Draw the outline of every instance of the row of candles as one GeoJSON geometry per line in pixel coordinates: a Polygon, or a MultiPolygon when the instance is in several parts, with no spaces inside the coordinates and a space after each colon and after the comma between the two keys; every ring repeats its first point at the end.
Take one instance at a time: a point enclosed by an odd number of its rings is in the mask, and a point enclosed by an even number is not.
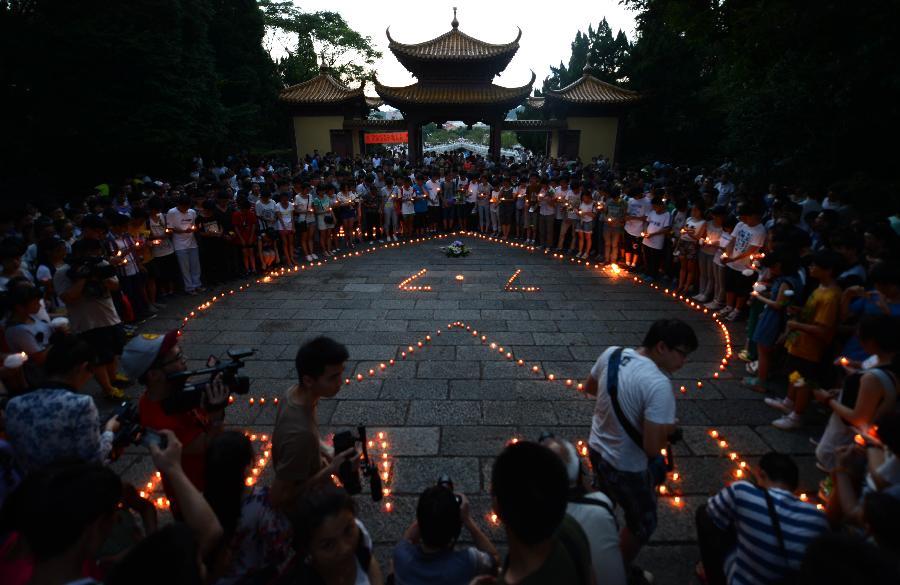
{"type": "Polygon", "coordinates": [[[521,269],[517,269],[509,279],[503,289],[508,292],[526,292],[528,293],[540,291],[540,287],[532,286],[517,286],[513,284],[519,277],[522,271],[521,269]]]}
{"type": "MultiPolygon", "coordinates": [[[[398,242],[390,242],[357,251],[351,251],[334,257],[271,271],[261,278],[256,280],[256,284],[266,284],[285,276],[312,269],[337,260],[350,259],[380,250],[418,244],[431,240],[452,237],[467,236],[535,253],[536,247],[472,232],[461,231],[447,234],[439,234],[398,242]]],[[[179,332],[183,331],[190,321],[209,309],[220,300],[251,288],[252,283],[247,283],[234,289],[215,295],[184,317],[179,332]]],[[[720,372],[725,370],[732,355],[730,334],[725,323],[720,320],[715,312],[710,315],[722,333],[725,343],[725,353],[719,366],[719,371],[711,373],[713,378],[719,378],[720,372]]],[[[612,277],[620,277],[623,271],[615,263],[606,266],[575,258],[568,258],[569,262],[602,271],[612,277]]],[[[709,310],[683,296],[662,288],[655,284],[649,284],[653,288],[662,291],[665,295],[682,302],[689,307],[707,314],[709,310]]],[[[488,341],[486,335],[481,335],[481,341],[521,367],[527,366],[522,359],[514,360],[513,354],[497,343],[488,341]]],[[[673,505],[680,506],[684,504],[677,490],[665,485],[660,487],[660,495],[671,495],[673,505]]],[[[559,380],[555,373],[546,373],[546,379],[551,382],[558,381],[571,388],[582,391],[583,385],[571,379],[559,380]]],[[[432,339],[426,334],[425,339],[408,346],[406,351],[401,351],[401,360],[432,339]]],[[[544,254],[561,261],[565,260],[566,256],[545,250],[544,254]]],[[[458,322],[447,327],[465,327],[477,337],[478,333],[462,323],[458,322]]],[[[381,371],[396,363],[393,359],[379,365],[381,371]]],[[[536,374],[541,374],[541,367],[535,363],[530,369],[536,374]]],[[[535,292],[539,287],[512,287],[527,289],[522,292],[535,292]]],[[[680,475],[675,471],[669,478],[678,482],[680,475]]],[[[384,503],[384,510],[390,511],[392,506],[389,500],[384,503]]],[[[636,276],[630,279],[637,284],[646,284],[636,276]]],[[[698,389],[703,388],[703,381],[697,378],[696,385],[698,389]]],[[[521,271],[517,270],[508,285],[515,281],[521,271]]],[[[357,381],[362,381],[365,377],[360,373],[356,375],[357,381]]],[[[261,397],[257,402],[263,406],[267,400],[261,397]]],[[[683,384],[678,390],[685,394],[687,389],[683,384]]],[[[368,373],[371,377],[377,373],[373,367],[368,373]]],[[[428,271],[424,268],[415,278],[423,275],[428,271]]],[[[277,405],[277,397],[269,402],[277,405]]],[[[431,287],[421,287],[421,290],[431,290],[431,287]]],[[[253,404],[255,399],[250,398],[248,403],[253,404]]],[[[344,381],[349,384],[352,380],[348,378],[344,381]]],[[[463,280],[459,274],[456,280],[463,280]]],[[[435,333],[440,335],[440,329],[435,333]]]]}

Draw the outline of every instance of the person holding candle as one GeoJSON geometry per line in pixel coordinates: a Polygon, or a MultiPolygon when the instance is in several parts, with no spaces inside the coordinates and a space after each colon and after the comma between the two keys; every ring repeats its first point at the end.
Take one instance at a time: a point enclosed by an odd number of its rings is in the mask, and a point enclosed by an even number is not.
{"type": "Polygon", "coordinates": [[[704,225],[705,235],[703,239],[699,241],[700,247],[698,256],[699,292],[691,299],[699,303],[707,303],[715,297],[715,291],[716,279],[714,259],[719,255],[718,246],[720,236],[722,232],[722,224],[727,214],[724,208],[715,207],[709,211],[709,218],[704,225]]]}
{"type": "Polygon", "coordinates": [[[394,242],[398,241],[397,234],[399,221],[396,208],[401,205],[401,195],[399,187],[396,186],[393,177],[385,177],[385,183],[380,192],[384,223],[383,228],[384,240],[388,242],[394,242]]]}
{"type": "Polygon", "coordinates": [[[296,216],[296,227],[305,261],[310,262],[319,258],[314,252],[314,244],[313,239],[316,229],[316,218],[312,203],[312,197],[310,186],[308,182],[302,182],[299,191],[295,194],[294,201],[294,209],[296,216]]]}
{"type": "Polygon", "coordinates": [[[511,228],[516,221],[515,217],[517,201],[517,192],[511,184],[511,180],[507,175],[502,178],[499,194],[498,217],[502,236],[505,240],[509,240],[511,228]]]}
{"type": "Polygon", "coordinates": [[[665,199],[658,195],[651,200],[652,208],[646,218],[646,227],[642,237],[643,255],[646,260],[646,280],[652,282],[658,277],[663,261],[663,253],[667,236],[671,229],[672,215],[667,211],[665,199]]]}
{"type": "Polygon", "coordinates": [[[761,251],[766,241],[766,229],[761,223],[761,210],[756,203],[745,203],[738,210],[739,223],[733,228],[731,240],[722,257],[722,262],[728,269],[725,273],[726,308],[720,316],[729,321],[735,321],[743,317],[744,309],[755,279],[751,265],[754,255],[761,251]]]}
{"type": "Polygon", "coordinates": [[[335,190],[333,184],[328,184],[318,191],[313,195],[311,204],[314,210],[320,237],[320,245],[325,256],[333,256],[332,247],[333,242],[332,237],[332,233],[336,224],[336,220],[333,210],[333,198],[335,190]]]}
{"type": "Polygon", "coordinates": [[[403,234],[405,239],[412,239],[414,234],[416,193],[411,184],[410,177],[404,177],[403,182],[403,186],[400,192],[402,202],[403,234]]]}
{"type": "Polygon", "coordinates": [[[173,295],[175,288],[175,281],[179,272],[179,268],[171,238],[171,232],[166,223],[166,215],[162,213],[165,208],[162,200],[157,197],[152,197],[147,204],[149,215],[147,223],[150,233],[149,242],[152,258],[146,265],[149,275],[156,283],[158,298],[165,299],[173,295]]]}
{"type": "Polygon", "coordinates": [[[596,216],[596,209],[590,192],[586,190],[581,193],[580,201],[577,211],[577,222],[575,225],[575,235],[577,239],[577,243],[576,258],[587,260],[591,249],[595,214],[596,216]]]}
{"type": "Polygon", "coordinates": [[[232,223],[241,252],[245,276],[256,272],[258,230],[259,226],[255,211],[247,196],[239,196],[237,203],[237,209],[232,215],[232,223]]]}
{"type": "Polygon", "coordinates": [[[199,253],[199,247],[195,237],[197,212],[190,207],[191,203],[190,198],[186,195],[182,195],[176,201],[176,205],[166,213],[166,224],[172,231],[172,242],[183,280],[185,292],[190,295],[195,295],[204,290],[201,280],[201,267],[199,253]]]}
{"type": "Polygon", "coordinates": [[[558,182],[556,178],[550,178],[549,183],[545,178],[541,182],[541,190],[538,196],[540,220],[539,227],[539,235],[543,250],[551,250],[555,242],[554,238],[555,232],[555,221],[557,202],[556,193],[558,189],[558,182]]]}
{"type": "Polygon", "coordinates": [[[698,198],[691,207],[690,216],[685,219],[684,224],[679,231],[676,249],[679,253],[680,260],[679,278],[676,293],[688,295],[693,290],[697,280],[698,264],[699,242],[703,241],[706,236],[705,204],[702,199],[698,198]]]}
{"type": "Polygon", "coordinates": [[[604,201],[606,219],[603,229],[603,241],[604,245],[603,260],[604,264],[618,263],[619,255],[623,239],[626,207],[621,196],[621,189],[617,187],[612,187],[604,201]]]}

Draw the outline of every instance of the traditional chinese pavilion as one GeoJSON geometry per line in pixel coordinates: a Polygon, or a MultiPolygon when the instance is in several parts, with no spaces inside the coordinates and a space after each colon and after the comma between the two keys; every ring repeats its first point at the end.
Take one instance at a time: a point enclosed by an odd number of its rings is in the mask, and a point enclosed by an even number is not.
{"type": "Polygon", "coordinates": [[[406,132],[411,160],[418,161],[422,156],[422,126],[428,123],[459,119],[467,124],[483,122],[490,126],[490,153],[495,160],[499,158],[502,130],[545,132],[550,156],[587,157],[602,155],[615,158],[621,117],[629,106],[640,98],[637,93],[606,83],[596,78],[588,66],[580,79],[566,87],[550,91],[544,97],[531,97],[535,76],[524,86],[510,88],[494,84],[492,80],[506,68],[518,50],[522,29],[512,41],[502,44],[487,43],[461,32],[455,9],[450,31],[430,40],[414,44],[400,43],[386,31],[390,51],[417,79],[416,83],[401,87],[387,86],[373,79],[378,98],[364,96],[363,85],[353,90],[339,82],[324,67],[314,79],[283,89],[279,99],[289,106],[293,121],[296,154],[301,157],[315,150],[336,152],[343,155],[357,155],[364,151],[366,133],[406,132]],[[540,120],[505,120],[507,112],[526,103],[539,111],[540,120]],[[402,112],[403,119],[391,120],[368,119],[369,111],[384,103],[402,112]]]}

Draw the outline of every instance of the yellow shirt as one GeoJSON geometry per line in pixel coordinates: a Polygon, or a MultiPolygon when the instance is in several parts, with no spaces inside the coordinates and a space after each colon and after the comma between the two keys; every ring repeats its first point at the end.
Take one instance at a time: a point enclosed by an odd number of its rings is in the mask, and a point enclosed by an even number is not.
{"type": "Polygon", "coordinates": [[[835,285],[828,287],[819,286],[815,289],[807,300],[800,315],[799,321],[803,323],[814,324],[826,329],[825,335],[811,334],[803,331],[795,330],[796,335],[790,335],[785,345],[789,354],[816,363],[821,361],[833,338],[837,323],[840,305],[841,289],[835,285]]]}

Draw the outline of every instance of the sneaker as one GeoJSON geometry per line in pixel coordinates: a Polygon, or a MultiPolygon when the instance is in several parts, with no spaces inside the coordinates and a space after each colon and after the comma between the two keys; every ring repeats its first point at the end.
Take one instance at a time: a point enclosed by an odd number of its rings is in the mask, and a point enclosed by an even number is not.
{"type": "Polygon", "coordinates": [[[786,398],[778,399],[780,398],[765,398],[764,401],[765,404],[770,407],[788,414],[792,412],[794,406],[793,402],[786,398]]]}
{"type": "Polygon", "coordinates": [[[758,361],[751,361],[753,362],[748,362],[745,366],[745,370],[750,374],[755,376],[758,371],[758,361]]]}
{"type": "Polygon", "coordinates": [[[719,311],[723,306],[723,304],[715,301],[711,301],[711,302],[705,304],[704,307],[709,310],[712,311],[719,311]]]}
{"type": "MultiPolygon", "coordinates": [[[[379,239],[378,242],[379,244],[383,244],[384,242],[384,240],[383,239],[379,239]]],[[[372,242],[369,243],[372,244],[372,242]]]]}
{"type": "Polygon", "coordinates": [[[743,318],[743,312],[736,308],[729,314],[723,317],[730,322],[734,322],[739,320],[743,318]]]}
{"type": "Polygon", "coordinates": [[[781,430],[789,431],[801,428],[803,426],[800,417],[792,412],[772,422],[772,425],[781,430]]]}
{"type": "Polygon", "coordinates": [[[319,258],[319,256],[315,254],[311,254],[312,259],[314,260],[318,260],[319,258]]]}
{"type": "Polygon", "coordinates": [[[709,301],[710,300],[708,296],[704,294],[700,293],[692,297],[692,300],[699,303],[705,303],[709,301]]]}
{"type": "Polygon", "coordinates": [[[741,361],[749,362],[753,361],[749,351],[747,349],[743,349],[737,354],[739,359],[743,360],[741,361]]]}

